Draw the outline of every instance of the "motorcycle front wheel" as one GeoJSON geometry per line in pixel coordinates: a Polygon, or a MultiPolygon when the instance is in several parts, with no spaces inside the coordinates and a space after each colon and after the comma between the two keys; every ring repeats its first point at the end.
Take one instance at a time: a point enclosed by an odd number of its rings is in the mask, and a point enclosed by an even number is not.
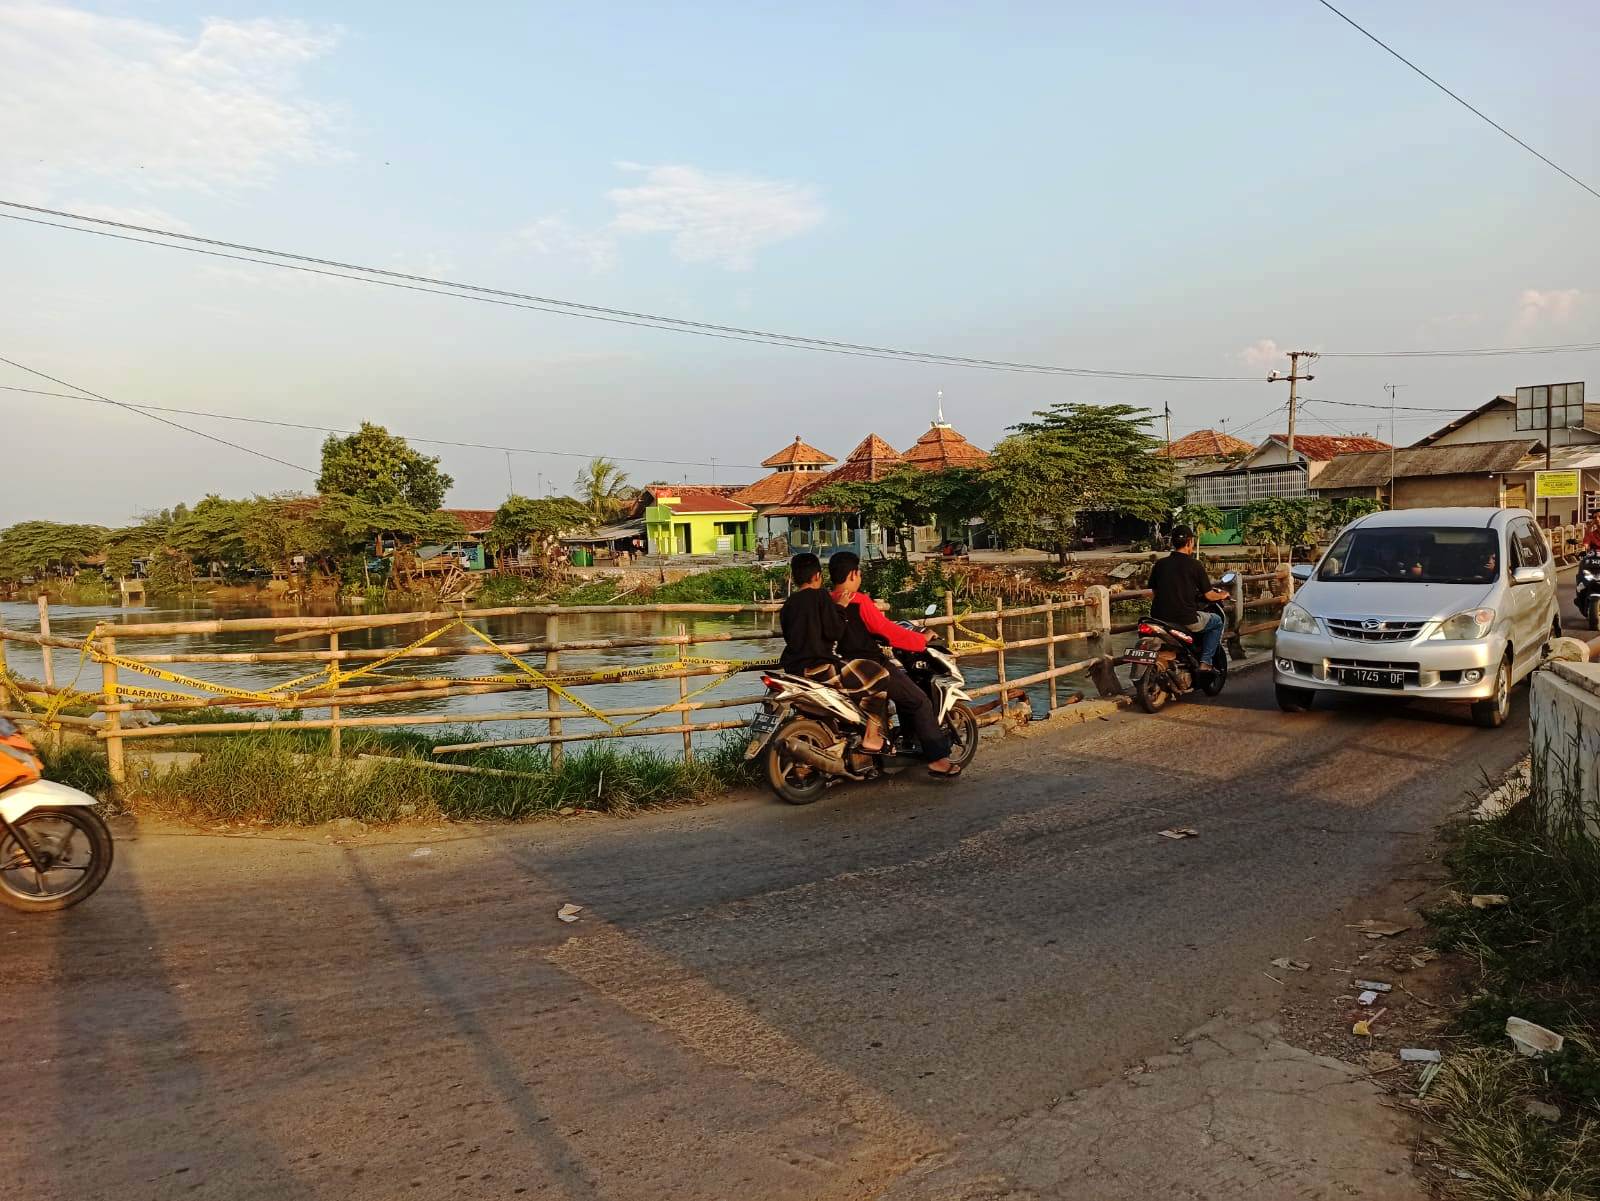
{"type": "Polygon", "coordinates": [[[972,761],[978,748],[979,729],[976,717],[970,706],[964,702],[957,702],[951,708],[945,719],[944,730],[950,741],[949,759],[962,770],[972,761]]]}
{"type": "Polygon", "coordinates": [[[25,912],[43,912],[65,909],[90,897],[105,879],[113,860],[112,836],[103,819],[91,808],[78,806],[36,808],[11,824],[15,832],[0,832],[0,904],[25,912]],[[18,842],[19,837],[27,841],[27,850],[18,842]]]}
{"type": "Polygon", "coordinates": [[[1226,684],[1228,675],[1228,663],[1226,647],[1219,647],[1216,656],[1216,671],[1205,678],[1202,690],[1207,697],[1215,697],[1222,691],[1226,684]]]}
{"type": "Polygon", "coordinates": [[[786,750],[785,743],[790,740],[804,741],[820,750],[833,744],[836,739],[822,723],[810,718],[800,718],[789,722],[774,734],[765,754],[765,768],[769,785],[778,797],[790,804],[801,805],[812,803],[820,797],[827,786],[828,778],[821,770],[793,759],[786,750]]]}

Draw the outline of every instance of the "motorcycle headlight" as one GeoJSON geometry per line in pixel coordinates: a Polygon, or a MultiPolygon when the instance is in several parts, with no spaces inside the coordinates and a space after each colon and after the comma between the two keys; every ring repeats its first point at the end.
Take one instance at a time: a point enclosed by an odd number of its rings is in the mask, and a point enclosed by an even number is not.
{"type": "Polygon", "coordinates": [[[1291,602],[1284,607],[1281,613],[1279,627],[1284,632],[1299,634],[1316,634],[1320,628],[1317,620],[1303,606],[1291,602]]]}
{"type": "Polygon", "coordinates": [[[1441,622],[1438,636],[1448,640],[1470,640],[1484,637],[1492,627],[1496,617],[1494,609],[1484,608],[1455,614],[1441,622]]]}

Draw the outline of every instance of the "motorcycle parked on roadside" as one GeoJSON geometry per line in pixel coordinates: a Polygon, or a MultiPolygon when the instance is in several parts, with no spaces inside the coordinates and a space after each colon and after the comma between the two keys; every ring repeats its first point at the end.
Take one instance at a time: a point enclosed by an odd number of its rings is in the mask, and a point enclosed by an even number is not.
{"type": "Polygon", "coordinates": [[[1577,564],[1575,604],[1578,610],[1587,622],[1591,631],[1600,630],[1600,550],[1583,552],[1577,564]]]}
{"type": "MultiPolygon", "coordinates": [[[[791,804],[810,804],[829,787],[845,781],[863,781],[904,771],[911,765],[917,747],[911,731],[900,728],[899,716],[884,734],[890,745],[898,746],[898,754],[873,756],[859,749],[869,721],[866,712],[838,688],[806,677],[775,671],[762,676],[769,693],[760,712],[752,722],[744,759],[762,757],[766,781],[779,798],[791,804]]],[[[951,741],[950,761],[965,769],[977,752],[978,727],[962,675],[948,647],[932,642],[921,652],[895,651],[897,660],[913,681],[928,695],[942,728],[951,741]]],[[[925,615],[934,615],[938,606],[929,606],[925,615]]]]}
{"type": "MultiPolygon", "coordinates": [[[[108,827],[96,810],[96,798],[63,784],[31,776],[0,790],[0,904],[26,913],[65,909],[93,895],[108,874],[113,860],[113,841],[108,827]]],[[[9,749],[20,749],[38,759],[33,748],[8,720],[0,719],[0,734],[9,749]]]]}
{"type": "MultiPolygon", "coordinates": [[[[1202,672],[1198,652],[1198,635],[1182,627],[1149,616],[1141,620],[1138,627],[1139,641],[1116,661],[1130,666],[1135,699],[1147,713],[1156,713],[1169,702],[1197,690],[1212,698],[1220,694],[1226,684],[1228,671],[1227,645],[1230,627],[1229,611],[1223,602],[1205,601],[1199,611],[1217,613],[1223,620],[1222,641],[1218,648],[1213,672],[1202,672]]],[[[1237,575],[1231,571],[1224,574],[1218,583],[1219,588],[1231,587],[1237,575]]]]}

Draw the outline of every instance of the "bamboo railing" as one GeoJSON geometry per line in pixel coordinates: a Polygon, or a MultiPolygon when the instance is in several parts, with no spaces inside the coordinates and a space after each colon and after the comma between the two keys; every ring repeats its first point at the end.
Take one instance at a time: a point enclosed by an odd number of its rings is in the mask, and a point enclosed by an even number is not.
{"type": "MultiPolygon", "coordinates": [[[[105,744],[113,785],[125,783],[127,746],[176,737],[248,734],[279,730],[328,731],[330,753],[339,756],[343,730],[542,722],[543,733],[438,746],[437,756],[501,746],[545,746],[558,766],[566,744],[679,734],[685,757],[694,755],[694,735],[744,726],[745,719],[719,719],[718,711],[758,705],[765,693],[736,685],[772,660],[728,658],[728,651],[755,643],[773,657],[782,646],[774,629],[692,632],[680,623],[673,634],[561,639],[562,619],[590,613],[772,618],[779,603],[561,607],[543,606],[340,617],[288,617],[104,623],[86,641],[49,633],[48,608],[41,607],[41,632],[0,628],[0,677],[13,704],[0,711],[15,720],[93,735],[105,744]],[[667,650],[673,658],[649,660],[644,679],[677,682],[676,699],[608,708],[593,698],[602,688],[639,679],[640,669],[577,669],[563,663],[563,653],[621,650],[667,650]],[[411,627],[428,639],[449,623],[481,627],[481,618],[530,617],[543,621],[542,638],[491,643],[481,632],[461,643],[426,642],[401,649],[351,646],[352,634],[411,627]],[[205,665],[299,666],[325,682],[275,696],[266,685],[180,695],[160,692],[161,680],[193,681],[205,665]],[[318,673],[363,671],[372,665],[426,671],[452,659],[479,662],[496,655],[519,666],[514,675],[465,679],[439,674],[394,679],[364,674],[348,680],[318,673]],[[539,703],[467,712],[451,706],[425,713],[371,712],[372,706],[533,691],[539,703]],[[155,638],[197,639],[242,633],[272,634],[275,650],[207,650],[204,643],[140,655],[136,647],[155,638]],[[15,645],[55,652],[47,681],[22,680],[7,668],[6,648],[15,645]],[[240,720],[133,724],[131,716],[212,708],[239,711],[240,720]],[[80,678],[98,675],[98,686],[55,682],[72,673],[62,652],[70,652],[80,678]],[[93,717],[54,712],[64,700],[93,709],[93,717]],[[266,722],[243,719],[251,711],[279,712],[298,711],[266,722]],[[726,676],[701,689],[690,689],[691,679],[726,676]],[[734,695],[699,695],[732,683],[734,695]],[[564,729],[575,718],[603,728],[564,729]],[[294,646],[315,639],[321,646],[294,646]]],[[[1001,720],[1020,690],[1043,685],[1051,713],[1063,705],[1058,681],[1088,673],[1103,695],[1120,691],[1111,672],[1112,636],[1133,627],[1113,621],[1113,603],[1149,594],[1090,587],[1083,596],[956,614],[952,595],[945,594],[945,612],[924,624],[945,634],[962,660],[993,661],[995,680],[968,690],[976,700],[993,697],[986,720],[1001,720]],[[1015,675],[1016,654],[1043,650],[1044,669],[1015,675]]],[[[1242,589],[1270,581],[1284,591],[1285,572],[1240,577],[1238,598],[1249,607],[1283,604],[1279,595],[1253,599],[1242,589]]]]}

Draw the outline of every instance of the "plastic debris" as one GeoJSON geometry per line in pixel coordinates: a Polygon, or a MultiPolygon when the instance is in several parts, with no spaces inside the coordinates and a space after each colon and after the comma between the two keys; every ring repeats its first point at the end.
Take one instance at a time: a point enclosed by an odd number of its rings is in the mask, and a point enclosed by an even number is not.
{"type": "Polygon", "coordinates": [[[1159,831],[1160,836],[1171,839],[1183,839],[1198,836],[1198,831],[1190,827],[1173,827],[1159,831]]]}
{"type": "Polygon", "coordinates": [[[1440,1063],[1443,1055],[1436,1049],[1413,1048],[1401,1048],[1399,1054],[1402,1062],[1411,1062],[1440,1063]]]}
{"type": "Polygon", "coordinates": [[[1408,958],[1412,966],[1416,968],[1422,968],[1439,957],[1437,952],[1431,949],[1425,949],[1417,953],[1409,955],[1408,958]]]}
{"type": "Polygon", "coordinates": [[[1369,1016],[1355,1022],[1352,1027],[1352,1035],[1371,1037],[1372,1033],[1371,1026],[1387,1013],[1387,1009],[1383,1008],[1376,1011],[1369,1016]]]}
{"type": "Polygon", "coordinates": [[[1561,1109],[1556,1105],[1527,1098],[1524,1102],[1525,1111],[1531,1116],[1537,1117],[1550,1122],[1558,1122],[1561,1117],[1561,1109]]]}
{"type": "Polygon", "coordinates": [[[559,809],[557,812],[559,816],[573,816],[577,811],[574,807],[567,806],[559,809]]]}
{"type": "Polygon", "coordinates": [[[1502,894],[1473,894],[1470,899],[1471,906],[1480,910],[1505,905],[1509,902],[1509,896],[1502,894]]]}
{"type": "Polygon", "coordinates": [[[1358,1003],[1364,1006],[1370,1006],[1377,1000],[1380,994],[1372,990],[1364,990],[1358,995],[1357,999],[1358,1003]]]}
{"type": "Polygon", "coordinates": [[[1435,1080],[1442,1069],[1442,1065],[1437,1062],[1431,1062],[1426,1065],[1419,1077],[1417,1093],[1418,1098],[1425,1098],[1435,1080]]]}
{"type": "Polygon", "coordinates": [[[1360,989],[1381,993],[1386,993],[1392,991],[1392,985],[1388,983],[1378,981],[1358,980],[1353,981],[1354,986],[1360,989]]]}
{"type": "Polygon", "coordinates": [[[1534,1057],[1547,1053],[1559,1053],[1565,1044],[1563,1036],[1542,1026],[1514,1016],[1506,1020],[1505,1032],[1511,1038],[1519,1053],[1525,1057],[1534,1057]]]}
{"type": "Polygon", "coordinates": [[[566,903],[558,910],[556,915],[560,921],[567,923],[576,922],[583,910],[582,906],[566,903]]]}
{"type": "Polygon", "coordinates": [[[408,856],[413,859],[419,859],[428,857],[433,854],[433,848],[429,846],[422,846],[417,848],[408,856]]]}
{"type": "Polygon", "coordinates": [[[1358,923],[1348,924],[1347,928],[1360,931],[1369,939],[1377,939],[1385,937],[1391,937],[1409,931],[1412,927],[1408,925],[1367,918],[1358,923]]]}
{"type": "Polygon", "coordinates": [[[1300,972],[1308,971],[1312,965],[1307,961],[1283,957],[1271,960],[1271,965],[1282,969],[1300,972]]]}

